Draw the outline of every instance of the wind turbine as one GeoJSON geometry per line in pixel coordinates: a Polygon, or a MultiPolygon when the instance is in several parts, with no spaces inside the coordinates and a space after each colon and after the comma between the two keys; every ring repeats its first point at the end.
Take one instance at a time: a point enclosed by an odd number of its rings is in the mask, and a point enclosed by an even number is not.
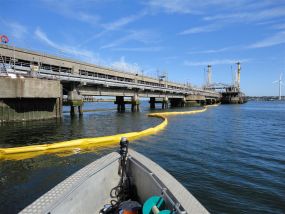
{"type": "Polygon", "coordinates": [[[274,81],[273,83],[279,83],[279,100],[281,100],[281,90],[282,92],[281,88],[282,90],[282,85],[284,85],[282,79],[282,74],[281,72],[279,80],[274,81]]]}

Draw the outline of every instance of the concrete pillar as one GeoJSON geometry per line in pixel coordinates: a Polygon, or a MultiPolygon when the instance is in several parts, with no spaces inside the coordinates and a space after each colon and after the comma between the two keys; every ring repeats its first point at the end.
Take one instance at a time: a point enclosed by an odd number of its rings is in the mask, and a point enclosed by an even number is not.
{"type": "Polygon", "coordinates": [[[78,109],[79,115],[83,115],[83,105],[79,106],[78,105],[78,109]]]}
{"type": "Polygon", "coordinates": [[[136,94],[131,98],[132,100],[131,101],[132,109],[131,107],[132,111],[132,112],[136,112],[139,111],[139,98],[137,94],[136,94]]]}
{"type": "Polygon", "coordinates": [[[171,107],[184,107],[186,102],[186,99],[184,98],[173,98],[169,99],[170,101],[171,107]]]}
{"type": "Polygon", "coordinates": [[[186,107],[186,98],[184,96],[182,99],[181,107],[186,107]]]}
{"type": "Polygon", "coordinates": [[[80,94],[75,84],[76,83],[72,83],[71,87],[71,91],[68,92],[68,102],[71,107],[70,110],[70,115],[72,116],[76,114],[77,113],[76,108],[77,107],[78,107],[78,111],[81,116],[83,113],[82,109],[83,103],[83,98],[80,94]]]}
{"type": "Polygon", "coordinates": [[[75,107],[71,105],[70,108],[70,115],[72,116],[76,115],[76,108],[75,107]]]}
{"type": "Polygon", "coordinates": [[[163,98],[162,105],[162,109],[168,109],[168,97],[166,96],[164,97],[163,98]]]}
{"type": "Polygon", "coordinates": [[[124,112],[125,111],[125,107],[124,96],[116,96],[116,99],[115,104],[117,104],[117,108],[118,112],[124,112]]]}
{"type": "Polygon", "coordinates": [[[186,101],[185,106],[189,107],[193,107],[200,106],[200,103],[198,101],[194,101],[190,100],[192,101],[186,101]]]}
{"type": "Polygon", "coordinates": [[[150,106],[151,109],[155,109],[155,97],[150,97],[150,102],[149,100],[150,106]]]}

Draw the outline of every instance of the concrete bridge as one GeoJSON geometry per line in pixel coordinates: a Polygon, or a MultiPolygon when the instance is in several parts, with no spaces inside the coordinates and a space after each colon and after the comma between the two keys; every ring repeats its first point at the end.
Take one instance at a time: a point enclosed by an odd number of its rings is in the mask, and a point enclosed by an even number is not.
{"type": "MultiPolygon", "coordinates": [[[[83,97],[98,96],[109,96],[116,97],[115,105],[116,103],[119,111],[124,111],[126,103],[132,105],[132,111],[139,111],[139,99],[142,97],[150,98],[150,107],[155,108],[155,103],[161,103],[163,108],[168,108],[169,102],[172,107],[184,106],[188,103],[194,102],[211,104],[219,101],[221,97],[220,93],[210,90],[205,90],[169,81],[165,77],[155,78],[134,73],[120,71],[112,68],[103,67],[96,65],[45,54],[24,49],[17,48],[5,45],[0,45],[0,108],[4,109],[12,114],[18,114],[22,111],[21,103],[23,103],[28,99],[36,99],[39,104],[39,99],[44,102],[50,102],[46,99],[52,99],[56,108],[61,106],[62,95],[67,95],[69,103],[71,107],[71,114],[75,114],[77,106],[80,114],[82,111],[83,97]],[[15,92],[15,90],[24,90],[25,87],[25,95],[15,92]],[[52,95],[46,96],[44,91],[48,92],[53,91],[52,95]],[[16,101],[19,109],[12,108],[16,101]],[[36,95],[34,91],[28,91],[30,90],[42,91],[36,95]],[[130,97],[130,100],[125,100],[124,97],[130,97]],[[28,87],[33,84],[33,87],[28,87]],[[3,88],[5,84],[5,91],[3,88]]],[[[21,116],[17,115],[15,119],[10,119],[2,113],[2,120],[0,114],[0,121],[18,120],[21,116]]],[[[52,117],[58,117],[59,113],[55,113],[52,117]]],[[[55,111],[60,113],[60,108],[55,111]]],[[[39,111],[34,105],[35,111],[39,111]]],[[[32,105],[32,100],[31,103],[26,105],[32,105]]],[[[38,108],[44,109],[42,106],[38,108]]]]}

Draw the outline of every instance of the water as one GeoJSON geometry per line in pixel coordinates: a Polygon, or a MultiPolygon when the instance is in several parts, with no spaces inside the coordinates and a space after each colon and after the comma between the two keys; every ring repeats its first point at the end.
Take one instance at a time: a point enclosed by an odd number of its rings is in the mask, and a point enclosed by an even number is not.
{"type": "MultiPolygon", "coordinates": [[[[130,147],[145,155],[162,166],[187,188],[211,213],[285,213],[285,102],[250,102],[243,105],[224,105],[210,108],[202,114],[173,116],[169,118],[169,124],[165,130],[155,135],[146,137],[131,143],[130,147]]],[[[143,103],[142,113],[135,113],[127,112],[121,115],[113,109],[114,105],[110,103],[91,103],[84,106],[88,109],[103,108],[109,109],[105,111],[85,113],[83,117],[72,119],[66,113],[61,121],[43,121],[0,125],[0,147],[5,147],[54,142],[78,138],[107,135],[139,130],[159,124],[161,120],[157,118],[149,118],[144,115],[148,112],[147,103],[143,103]]],[[[0,161],[0,213],[16,213],[61,181],[82,167],[117,148],[105,148],[92,153],[77,154],[66,157],[59,157],[55,155],[46,155],[20,161],[0,161]]],[[[190,110],[187,108],[178,110],[190,110]]]]}

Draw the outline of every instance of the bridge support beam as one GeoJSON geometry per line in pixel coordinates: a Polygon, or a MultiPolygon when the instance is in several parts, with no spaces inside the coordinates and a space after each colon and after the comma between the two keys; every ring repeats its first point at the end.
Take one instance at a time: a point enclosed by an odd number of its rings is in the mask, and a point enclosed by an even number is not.
{"type": "Polygon", "coordinates": [[[168,109],[169,105],[168,107],[168,101],[169,101],[167,96],[163,97],[162,105],[162,109],[168,109]]]}
{"type": "Polygon", "coordinates": [[[150,102],[149,100],[150,106],[151,109],[155,109],[155,104],[156,102],[155,97],[150,97],[150,102]]]}
{"type": "Polygon", "coordinates": [[[139,104],[140,104],[138,95],[136,94],[131,98],[131,102],[132,108],[131,106],[132,112],[138,112],[139,110],[139,104]]]}
{"type": "Polygon", "coordinates": [[[206,100],[198,100],[197,102],[202,106],[206,105],[206,100]]]}
{"type": "Polygon", "coordinates": [[[83,101],[78,100],[76,101],[72,100],[74,101],[69,101],[70,105],[70,114],[71,116],[75,116],[78,113],[79,115],[83,115],[83,101]],[[78,108],[78,111],[77,110],[78,108]]]}
{"type": "Polygon", "coordinates": [[[213,98],[209,98],[211,99],[206,99],[206,104],[208,105],[212,105],[218,103],[218,100],[213,98]]]}
{"type": "Polygon", "coordinates": [[[206,105],[211,105],[212,104],[212,100],[210,99],[206,99],[206,105]]]}
{"type": "Polygon", "coordinates": [[[201,105],[196,101],[186,101],[185,106],[188,107],[196,107],[201,105]]]}
{"type": "Polygon", "coordinates": [[[186,98],[173,98],[169,99],[170,101],[171,107],[185,107],[186,100],[184,99],[186,98]]]}
{"type": "Polygon", "coordinates": [[[115,104],[117,104],[117,111],[120,112],[124,112],[125,111],[125,107],[124,96],[116,96],[116,99],[115,104]]]}
{"type": "Polygon", "coordinates": [[[80,95],[79,91],[74,83],[72,83],[71,87],[71,91],[68,92],[68,102],[70,106],[70,115],[73,116],[77,114],[76,108],[78,108],[78,113],[79,115],[83,115],[83,99],[82,95],[80,95]]]}

